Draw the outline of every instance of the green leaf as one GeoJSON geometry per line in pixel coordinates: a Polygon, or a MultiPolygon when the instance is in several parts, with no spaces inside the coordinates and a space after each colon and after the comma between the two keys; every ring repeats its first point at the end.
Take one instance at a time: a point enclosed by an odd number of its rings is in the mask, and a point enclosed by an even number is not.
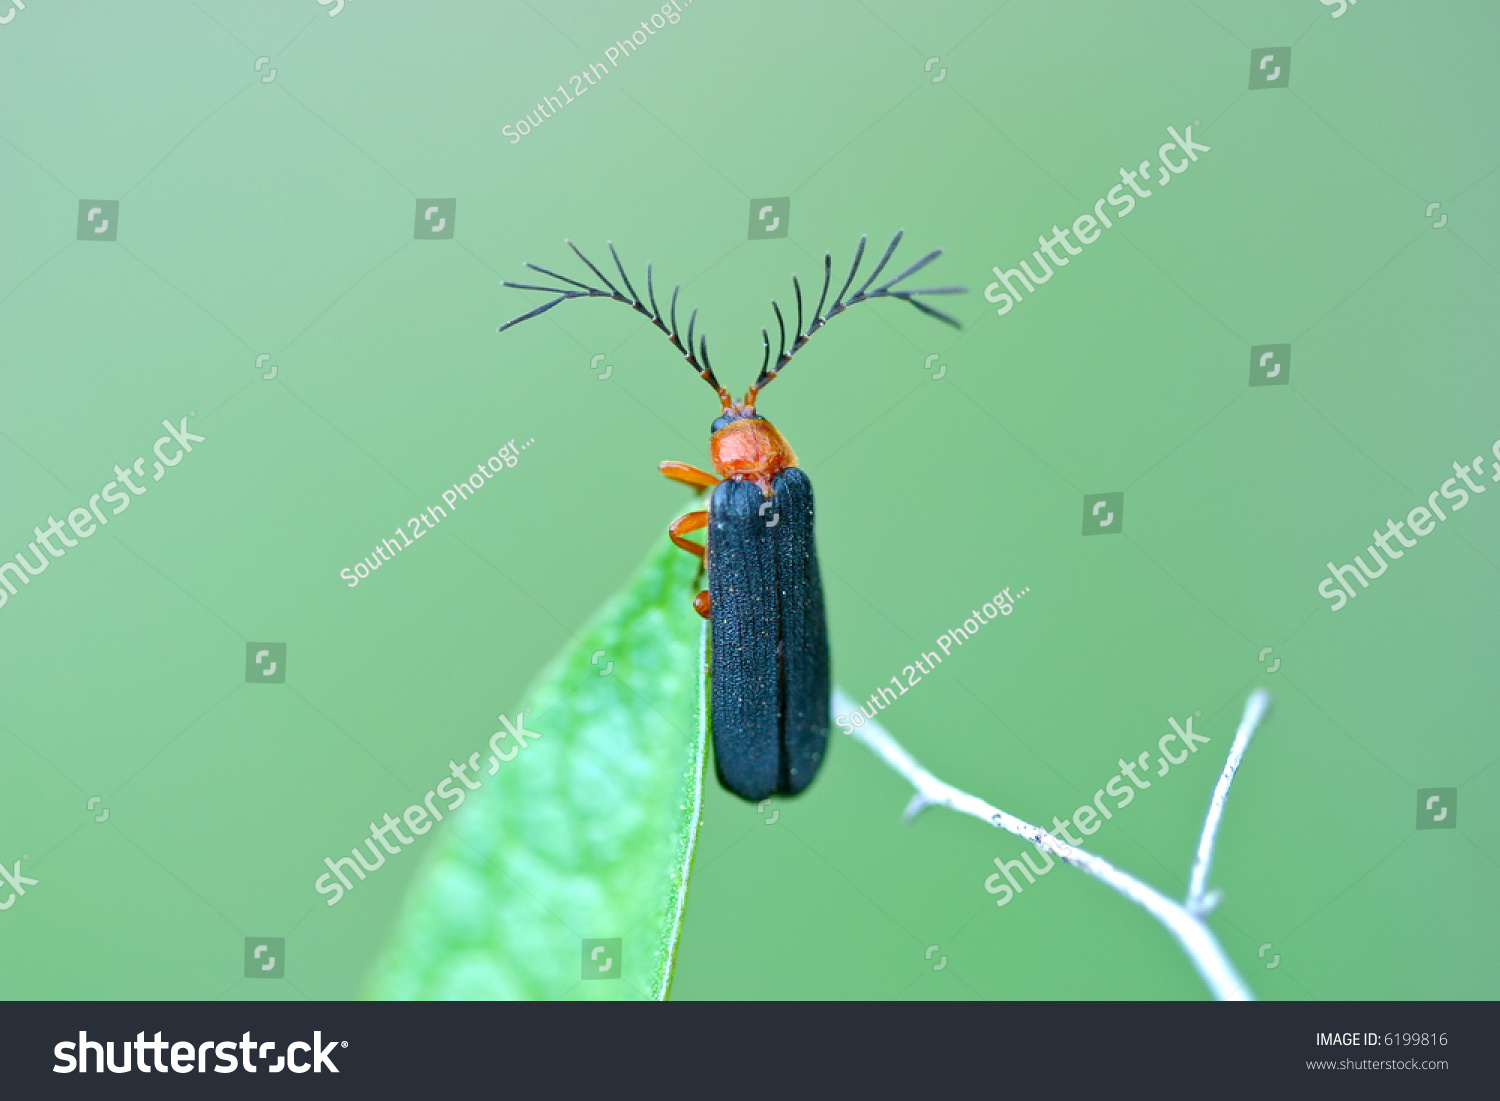
{"type": "Polygon", "coordinates": [[[483,760],[478,775],[482,785],[455,814],[433,857],[413,884],[391,943],[369,980],[370,997],[401,999],[641,999],[666,997],[701,811],[705,747],[703,621],[691,608],[698,561],[663,539],[630,582],[552,664],[528,693],[524,728],[539,737],[491,776],[483,760]],[[583,980],[584,939],[622,938],[622,951],[607,979],[583,980]]]}

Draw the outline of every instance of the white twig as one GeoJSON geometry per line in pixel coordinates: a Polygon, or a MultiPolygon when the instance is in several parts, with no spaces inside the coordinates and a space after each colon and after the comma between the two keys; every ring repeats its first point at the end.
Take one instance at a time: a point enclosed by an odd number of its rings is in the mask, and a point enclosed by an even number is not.
{"type": "Polygon", "coordinates": [[[1186,905],[1189,911],[1201,917],[1210,912],[1218,902],[1217,892],[1207,893],[1207,877],[1217,832],[1229,790],[1253,734],[1269,707],[1270,698],[1265,689],[1257,689],[1249,698],[1223,770],[1217,782],[1203,826],[1191,875],[1186,905]]]}
{"type": "MultiPolygon", "coordinates": [[[[1147,910],[1176,938],[1218,1000],[1249,1000],[1252,996],[1193,903],[1203,906],[1202,888],[1215,835],[1228,789],[1255,728],[1265,713],[1270,697],[1259,689],[1250,698],[1223,773],[1216,788],[1200,843],[1187,906],[1181,905],[1099,857],[1057,839],[1052,834],[940,780],[922,766],[877,722],[868,718],[852,733],[916,789],[903,814],[908,821],[927,806],[943,806],[988,822],[1030,842],[1042,850],[1104,882],[1147,910]]],[[[834,691],[833,712],[850,715],[859,705],[839,689],[834,691]]]]}

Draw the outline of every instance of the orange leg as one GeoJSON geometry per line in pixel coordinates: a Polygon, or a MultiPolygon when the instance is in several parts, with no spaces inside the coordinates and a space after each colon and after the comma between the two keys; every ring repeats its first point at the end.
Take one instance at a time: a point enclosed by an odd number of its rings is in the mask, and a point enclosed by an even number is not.
{"type": "Polygon", "coordinates": [[[715,487],[722,480],[713,474],[685,463],[670,461],[665,461],[659,464],[660,472],[666,477],[698,489],[705,489],[715,487]]]}
{"type": "MultiPolygon", "coordinates": [[[[684,535],[688,532],[705,529],[708,523],[708,512],[700,510],[683,515],[669,526],[669,535],[675,545],[704,559],[706,555],[706,546],[686,539],[684,535]]],[[[709,592],[705,590],[699,592],[693,602],[694,609],[705,619],[710,618],[711,600],[709,592]]]]}
{"type": "Polygon", "coordinates": [[[686,533],[706,529],[708,522],[708,512],[700,510],[688,513],[680,517],[669,526],[669,536],[677,547],[703,558],[706,554],[706,545],[683,538],[686,533]]]}

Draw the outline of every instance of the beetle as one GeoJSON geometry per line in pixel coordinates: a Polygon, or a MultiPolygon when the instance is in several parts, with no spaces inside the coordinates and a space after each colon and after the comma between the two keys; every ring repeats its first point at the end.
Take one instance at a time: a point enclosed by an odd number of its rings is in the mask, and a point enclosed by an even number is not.
{"type": "Polygon", "coordinates": [[[667,529],[675,545],[702,558],[709,587],[695,596],[694,607],[710,624],[710,704],[716,771],[723,788],[748,801],[800,793],[811,783],[825,755],[830,721],[830,666],[824,603],[814,537],[814,501],[811,483],[785,438],[757,410],[757,397],[819,329],[852,305],[879,298],[897,298],[958,329],[958,321],[915,297],[963,293],[965,288],[948,286],[909,290],[897,286],[942,255],[941,249],[931,251],[894,278],[872,289],[903,237],[898,230],[873,271],[851,296],[868,238],[861,236],[847,280],[825,312],[833,261],[825,252],[823,289],[806,328],[800,283],[792,276],[797,316],[790,347],[781,307],[772,299],[780,346],[773,362],[767,329],[762,328],[763,360],[758,378],[740,403],[720,384],[711,367],[705,335],[694,349],[697,309],[691,313],[685,343],[676,320],[680,284],[674,288],[665,318],[656,301],[651,264],[646,265],[647,300],[638,296],[611,241],[608,245],[623,291],[571,242],[565,242],[603,286],[577,280],[528,262],[525,266],[563,285],[547,286],[505,281],[505,287],[549,293],[558,297],[500,326],[501,332],[573,298],[608,298],[630,306],[657,326],[719,398],[722,411],[710,428],[711,473],[683,462],[661,462],[662,475],[701,491],[712,490],[708,507],[679,516],[667,529]],[[705,529],[704,544],[685,537],[705,529]]]}

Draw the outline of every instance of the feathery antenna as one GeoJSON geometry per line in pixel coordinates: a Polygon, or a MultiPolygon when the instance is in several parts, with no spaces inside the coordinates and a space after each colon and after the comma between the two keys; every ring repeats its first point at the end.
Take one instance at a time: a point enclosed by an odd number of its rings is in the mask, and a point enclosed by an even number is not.
{"type": "Polygon", "coordinates": [[[517,289],[541,291],[558,297],[502,325],[500,332],[539,315],[570,299],[589,297],[607,298],[624,303],[647,318],[664,334],[698,374],[716,391],[725,411],[734,405],[733,399],[716,378],[709,363],[706,338],[700,337],[699,352],[695,354],[693,344],[697,310],[692,311],[686,343],[679,335],[676,313],[680,284],[674,287],[669,307],[669,321],[663,319],[655,298],[652,266],[647,264],[647,280],[649,307],[637,294],[612,242],[606,243],[627,293],[623,293],[568,239],[568,246],[604,286],[600,287],[576,280],[529,262],[524,266],[566,286],[544,286],[508,281],[502,285],[517,289]]]}
{"type": "Polygon", "coordinates": [[[757,395],[786,365],[811,337],[833,317],[856,304],[878,298],[896,298],[907,302],[922,312],[957,328],[960,324],[955,318],[917,299],[917,295],[944,295],[966,293],[966,287],[946,286],[916,289],[896,289],[899,284],[938,258],[943,250],[937,249],[928,253],[896,277],[871,290],[871,286],[887,266],[905,232],[897,231],[878,264],[855,293],[846,300],[846,296],[858,273],[867,243],[867,236],[861,237],[846,281],[826,313],[822,311],[831,283],[831,254],[825,253],[823,287],[811,322],[804,331],[800,284],[794,275],[792,280],[797,306],[798,324],[789,349],[787,345],[783,316],[778,303],[773,299],[772,307],[778,321],[779,347],[774,363],[770,358],[768,330],[762,330],[765,353],[761,370],[754,385],[746,396],[745,405],[753,406],[757,395]]]}
{"type": "MultiPolygon", "coordinates": [[[[747,393],[743,405],[751,413],[758,394],[826,322],[856,304],[879,298],[896,298],[907,302],[920,311],[957,328],[958,320],[918,299],[920,295],[965,294],[965,287],[945,286],[915,289],[897,289],[899,285],[942,255],[942,249],[932,250],[892,279],[871,289],[889,263],[905,232],[898,231],[867,278],[851,296],[849,292],[858,276],[868,239],[861,236],[846,280],[825,313],[824,308],[831,285],[832,257],[825,252],[823,285],[811,320],[804,329],[804,304],[799,280],[792,275],[797,320],[789,347],[785,315],[776,299],[771,302],[778,329],[778,352],[772,360],[768,329],[762,328],[763,362],[754,385],[747,393]]],[[[576,280],[529,262],[525,266],[562,285],[550,286],[504,281],[506,287],[544,292],[558,297],[500,326],[501,332],[547,311],[570,299],[588,297],[607,298],[624,303],[651,321],[681,353],[696,373],[716,391],[726,412],[736,407],[732,397],[716,378],[709,360],[706,337],[696,333],[697,308],[690,313],[685,341],[680,332],[676,311],[681,284],[673,288],[667,316],[664,320],[655,296],[652,264],[646,264],[647,302],[638,295],[612,242],[606,243],[618,272],[623,292],[569,240],[565,242],[603,286],[576,280]]]]}

